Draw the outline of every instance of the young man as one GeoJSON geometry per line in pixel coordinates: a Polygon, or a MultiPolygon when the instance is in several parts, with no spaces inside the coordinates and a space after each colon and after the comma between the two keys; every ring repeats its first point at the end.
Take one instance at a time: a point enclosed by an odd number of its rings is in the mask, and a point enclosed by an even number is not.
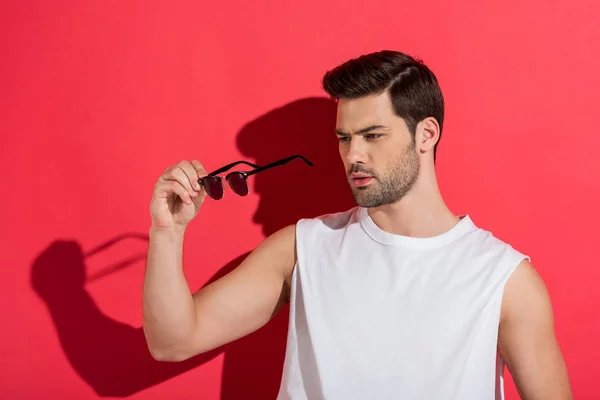
{"type": "Polygon", "coordinates": [[[468,216],[455,216],[447,207],[438,189],[434,158],[443,127],[444,101],[435,75],[421,62],[399,52],[384,51],[355,58],[325,74],[324,90],[338,102],[336,126],[340,152],[357,205],[351,210],[299,221],[267,238],[233,272],[195,293],[190,292],[182,271],[182,247],[186,225],[196,216],[207,194],[197,181],[207,173],[198,161],[181,162],[168,168],[156,183],[151,203],[152,224],[143,298],[144,328],[150,351],[157,360],[181,361],[247,335],[267,323],[289,298],[290,322],[280,399],[503,399],[502,372],[506,361],[523,399],[572,399],[564,360],[554,334],[552,309],[546,287],[529,262],[528,257],[474,224],[468,216]]]}

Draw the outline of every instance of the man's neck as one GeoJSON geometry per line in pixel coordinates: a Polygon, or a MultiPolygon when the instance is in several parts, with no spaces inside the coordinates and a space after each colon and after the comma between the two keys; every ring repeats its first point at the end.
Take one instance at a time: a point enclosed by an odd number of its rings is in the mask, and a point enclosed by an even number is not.
{"type": "Polygon", "coordinates": [[[396,203],[368,209],[371,219],[383,230],[393,234],[422,238],[437,236],[447,231],[461,220],[451,212],[445,203],[440,193],[436,181],[430,181],[430,183],[418,182],[406,196],[396,203]]]}

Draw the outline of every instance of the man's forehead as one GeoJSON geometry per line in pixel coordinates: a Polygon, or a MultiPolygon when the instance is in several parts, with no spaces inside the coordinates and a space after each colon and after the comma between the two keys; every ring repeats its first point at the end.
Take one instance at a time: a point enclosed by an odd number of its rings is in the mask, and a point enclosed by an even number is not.
{"type": "Polygon", "coordinates": [[[389,125],[393,123],[394,115],[388,98],[381,96],[371,96],[354,99],[341,99],[338,103],[336,123],[336,129],[347,132],[352,132],[360,130],[370,126],[383,125],[389,125]]]}

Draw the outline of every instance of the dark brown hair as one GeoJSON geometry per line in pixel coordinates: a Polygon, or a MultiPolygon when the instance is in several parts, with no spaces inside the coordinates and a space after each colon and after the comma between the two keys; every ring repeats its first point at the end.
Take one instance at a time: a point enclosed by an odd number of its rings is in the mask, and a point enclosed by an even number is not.
{"type": "MultiPolygon", "coordinates": [[[[395,114],[404,119],[414,139],[417,124],[428,116],[436,119],[440,127],[440,140],[443,125],[444,111],[444,100],[439,84],[435,75],[422,61],[397,51],[385,50],[363,55],[357,58],[349,60],[326,73],[323,78],[323,89],[333,98],[353,99],[368,95],[376,95],[388,90],[395,114]]],[[[434,148],[434,161],[436,156],[438,140],[434,148]]]]}

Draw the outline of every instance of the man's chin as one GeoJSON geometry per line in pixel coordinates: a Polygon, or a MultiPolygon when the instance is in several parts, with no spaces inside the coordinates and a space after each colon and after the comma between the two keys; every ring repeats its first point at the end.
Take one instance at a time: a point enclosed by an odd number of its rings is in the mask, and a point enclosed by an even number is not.
{"type": "Polygon", "coordinates": [[[355,191],[353,191],[353,195],[355,203],[359,206],[361,207],[368,208],[374,207],[377,205],[374,205],[372,199],[368,196],[366,196],[366,193],[358,193],[355,191]]]}

